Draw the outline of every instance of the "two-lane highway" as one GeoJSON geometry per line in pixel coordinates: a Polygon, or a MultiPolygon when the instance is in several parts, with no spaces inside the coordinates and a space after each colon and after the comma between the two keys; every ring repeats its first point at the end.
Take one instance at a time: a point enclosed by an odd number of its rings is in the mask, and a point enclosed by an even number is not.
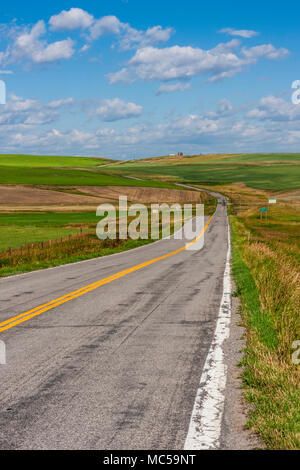
{"type": "Polygon", "coordinates": [[[7,365],[0,365],[0,449],[183,449],[190,426],[190,421],[203,368],[214,337],[223,291],[223,279],[228,247],[228,222],[224,200],[220,195],[216,215],[207,224],[204,247],[198,251],[182,249],[186,242],[172,239],[160,241],[128,252],[0,280],[0,339],[6,343],[7,365]]]}

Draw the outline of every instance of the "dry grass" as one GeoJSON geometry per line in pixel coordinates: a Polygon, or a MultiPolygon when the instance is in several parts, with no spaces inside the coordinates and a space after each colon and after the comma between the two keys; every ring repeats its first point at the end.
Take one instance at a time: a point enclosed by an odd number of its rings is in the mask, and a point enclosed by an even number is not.
{"type": "Polygon", "coordinates": [[[239,216],[232,216],[233,242],[233,271],[238,288],[237,292],[241,300],[241,310],[247,338],[247,351],[244,359],[245,371],[243,376],[246,389],[246,395],[253,408],[249,418],[249,427],[258,432],[269,449],[300,449],[300,366],[292,363],[293,342],[300,339],[300,323],[299,318],[300,302],[300,213],[294,206],[284,205],[273,208],[268,220],[260,220],[256,209],[248,207],[247,211],[242,211],[233,204],[231,211],[239,216]],[[251,235],[249,243],[248,238],[249,231],[251,235]]]}
{"type": "Polygon", "coordinates": [[[300,366],[292,362],[292,343],[300,338],[300,216],[299,191],[268,191],[250,188],[241,182],[229,185],[210,186],[206,188],[226,194],[228,200],[231,219],[233,246],[233,272],[237,287],[236,295],[240,296],[241,306],[241,313],[245,330],[247,346],[243,362],[244,368],[243,377],[246,400],[252,405],[247,426],[260,435],[267,448],[272,449],[300,449],[300,366]],[[268,219],[259,220],[259,207],[268,207],[268,219]],[[276,197],[277,205],[267,205],[270,197],[276,197]]]}
{"type": "Polygon", "coordinates": [[[51,242],[46,242],[24,246],[17,249],[4,251],[0,253],[0,276],[5,276],[22,272],[25,272],[82,260],[105,255],[125,250],[151,242],[151,240],[125,240],[113,239],[99,240],[94,233],[86,233],[82,235],[70,238],[55,240],[51,242]]]}

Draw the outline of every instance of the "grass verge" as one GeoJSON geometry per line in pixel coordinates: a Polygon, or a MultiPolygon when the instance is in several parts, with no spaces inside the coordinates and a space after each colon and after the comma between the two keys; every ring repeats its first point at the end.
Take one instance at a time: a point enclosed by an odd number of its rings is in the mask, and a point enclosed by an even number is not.
{"type": "Polygon", "coordinates": [[[248,425],[259,434],[268,449],[300,449],[300,366],[293,363],[292,358],[293,351],[292,346],[293,342],[300,339],[299,319],[300,303],[299,267],[296,258],[288,253],[284,248],[265,237],[255,237],[248,242],[248,228],[243,218],[231,215],[232,241],[232,270],[237,289],[235,295],[240,297],[242,318],[246,333],[246,350],[243,362],[244,367],[243,378],[246,399],[252,405],[248,425]]]}
{"type": "MultiPolygon", "coordinates": [[[[96,226],[100,219],[95,212],[69,213],[49,213],[20,213],[0,215],[0,277],[26,272],[97,257],[128,250],[155,241],[151,239],[125,240],[99,240],[96,235],[96,226]]],[[[205,200],[204,211],[206,215],[210,215],[215,211],[216,199],[208,196],[205,200]]],[[[162,235],[163,222],[160,216],[160,238],[162,235]]],[[[171,233],[173,230],[174,218],[171,216],[171,233]]],[[[129,224],[135,217],[128,217],[129,224]]],[[[151,228],[149,225],[149,234],[151,228]]]]}
{"type": "Polygon", "coordinates": [[[89,233],[77,238],[67,240],[55,245],[47,246],[42,249],[38,247],[29,251],[23,250],[19,250],[17,253],[13,252],[13,256],[9,256],[8,253],[0,253],[0,277],[23,273],[32,271],[90,259],[129,250],[155,241],[150,239],[144,240],[141,239],[137,240],[112,240],[108,239],[104,240],[100,240],[93,234],[89,233]]]}

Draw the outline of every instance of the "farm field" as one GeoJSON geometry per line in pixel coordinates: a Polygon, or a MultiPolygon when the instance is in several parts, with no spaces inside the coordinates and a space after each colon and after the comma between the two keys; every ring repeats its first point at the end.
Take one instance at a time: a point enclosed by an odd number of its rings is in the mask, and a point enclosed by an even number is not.
{"type": "Polygon", "coordinates": [[[105,171],[110,171],[114,174],[129,174],[146,178],[154,177],[164,181],[169,181],[190,184],[224,184],[241,182],[253,188],[269,190],[300,189],[300,154],[286,154],[282,155],[270,154],[262,154],[264,155],[216,156],[195,156],[179,158],[175,156],[173,161],[170,157],[165,157],[143,160],[139,162],[125,163],[116,167],[105,166],[105,171]]]}
{"type": "Polygon", "coordinates": [[[60,168],[49,167],[45,168],[33,167],[34,168],[0,165],[0,184],[22,184],[41,185],[64,186],[108,186],[112,185],[119,186],[125,186],[160,187],[165,187],[170,188],[175,187],[170,184],[159,181],[141,181],[108,174],[104,174],[97,169],[69,169],[64,167],[60,168]]]}
{"type": "Polygon", "coordinates": [[[157,181],[150,182],[130,179],[123,176],[115,176],[107,173],[103,173],[101,168],[112,162],[116,167],[119,162],[115,160],[81,157],[62,157],[40,156],[16,155],[0,155],[0,184],[20,184],[60,186],[120,186],[163,187],[170,188],[174,186],[163,182],[157,181]]]}
{"type": "MultiPolygon", "coordinates": [[[[73,262],[106,255],[133,248],[155,241],[150,239],[126,240],[115,239],[99,240],[96,235],[96,226],[101,218],[94,212],[64,212],[12,213],[0,214],[0,277],[73,262]]],[[[216,205],[215,198],[205,197],[205,214],[210,215],[214,212],[216,205]]],[[[171,216],[171,232],[174,228],[174,220],[171,216]]],[[[160,220],[160,237],[162,233],[162,220],[160,220]]],[[[133,217],[128,217],[128,225],[133,218],[133,217]]],[[[118,210],[117,212],[117,225],[118,223],[118,210]]]]}
{"type": "MultiPolygon", "coordinates": [[[[184,203],[200,201],[199,192],[186,190],[177,188],[172,190],[161,188],[122,186],[54,186],[14,185],[0,185],[0,211],[33,210],[47,210],[47,207],[53,209],[67,212],[71,210],[95,210],[100,203],[106,202],[117,203],[120,195],[127,196],[129,201],[146,203],[155,202],[177,202],[184,203]]],[[[200,196],[204,199],[205,195],[200,196]]]]}
{"type": "MultiPolygon", "coordinates": [[[[130,243],[108,243],[104,248],[95,235],[96,224],[100,220],[96,216],[96,209],[99,204],[108,202],[117,205],[120,195],[127,196],[129,202],[155,203],[172,202],[186,203],[195,202],[204,202],[206,213],[212,213],[215,206],[215,200],[205,194],[176,187],[171,183],[156,181],[144,181],[98,173],[98,166],[103,163],[103,159],[96,159],[69,157],[16,156],[0,156],[0,253],[6,250],[18,250],[0,260],[1,275],[11,274],[97,256],[113,251],[127,249],[146,242],[141,240],[130,243]],[[75,236],[80,233],[88,235],[76,242],[64,240],[61,246],[54,246],[45,253],[36,254],[40,249],[39,244],[75,236]],[[30,244],[38,245],[27,250],[27,246],[30,244]],[[26,255],[21,249],[22,245],[26,251],[26,255]]],[[[105,159],[105,164],[111,161],[105,159]]]]}
{"type": "Polygon", "coordinates": [[[41,168],[60,167],[93,167],[114,162],[115,160],[100,158],[81,157],[59,156],[49,156],[27,155],[0,155],[0,166],[4,166],[22,168],[32,168],[36,167],[41,168]]]}
{"type": "Polygon", "coordinates": [[[96,226],[97,220],[95,212],[86,212],[62,213],[48,212],[34,213],[29,212],[25,213],[20,213],[0,214],[0,252],[9,248],[14,248],[31,243],[36,243],[66,237],[71,234],[75,234],[79,232],[81,226],[85,231],[96,226]]]}

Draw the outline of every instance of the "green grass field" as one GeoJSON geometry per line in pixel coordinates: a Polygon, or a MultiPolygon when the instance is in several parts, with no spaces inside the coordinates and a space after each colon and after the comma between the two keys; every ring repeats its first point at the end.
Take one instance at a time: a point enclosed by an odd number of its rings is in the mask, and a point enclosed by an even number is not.
{"type": "Polygon", "coordinates": [[[67,213],[51,212],[25,212],[21,213],[16,213],[0,214],[0,227],[4,226],[33,227],[62,227],[68,225],[78,225],[95,224],[100,219],[96,217],[96,212],[71,212],[67,213]]]}
{"type": "Polygon", "coordinates": [[[105,164],[116,162],[116,160],[84,157],[51,156],[11,155],[0,155],[0,184],[25,184],[55,186],[136,186],[172,188],[173,186],[167,183],[158,181],[142,181],[125,178],[121,175],[111,175],[107,172],[103,174],[101,167],[105,164]]]}
{"type": "Polygon", "coordinates": [[[53,168],[41,168],[35,167],[31,168],[27,166],[21,167],[4,165],[0,167],[0,184],[25,184],[55,186],[121,186],[170,188],[174,188],[174,185],[161,181],[145,181],[135,180],[116,175],[104,174],[97,171],[91,171],[79,169],[53,168]]]}
{"type": "Polygon", "coordinates": [[[300,189],[300,154],[252,154],[254,155],[231,156],[224,156],[220,157],[214,156],[209,157],[205,156],[191,157],[187,157],[180,160],[175,158],[173,163],[169,159],[158,163],[156,159],[146,162],[140,162],[126,163],[116,167],[107,166],[104,170],[118,174],[133,175],[148,178],[152,177],[189,184],[227,184],[241,182],[252,188],[262,189],[275,191],[283,190],[300,189]]]}
{"type": "Polygon", "coordinates": [[[9,248],[14,248],[31,243],[36,243],[66,237],[70,234],[77,234],[82,226],[84,231],[95,227],[100,218],[96,216],[95,212],[59,213],[52,212],[38,213],[27,213],[0,214],[0,252],[9,248]]]}
{"type": "Polygon", "coordinates": [[[36,243],[66,237],[70,234],[74,234],[78,232],[78,230],[69,228],[59,227],[49,227],[23,226],[23,227],[11,225],[12,226],[0,226],[0,230],[1,234],[0,239],[0,252],[9,248],[9,247],[14,248],[31,243],[36,243]]]}
{"type": "Polygon", "coordinates": [[[48,156],[26,155],[0,155],[0,166],[4,166],[22,168],[29,167],[27,168],[42,167],[92,167],[107,164],[114,160],[109,159],[97,158],[81,157],[59,156],[48,156]]]}
{"type": "Polygon", "coordinates": [[[11,155],[0,155],[0,184],[35,184],[40,185],[65,186],[74,185],[78,186],[105,185],[159,187],[174,187],[171,182],[178,182],[190,184],[226,184],[238,182],[242,182],[252,188],[271,190],[281,190],[300,189],[300,154],[248,154],[250,155],[206,156],[196,156],[186,157],[180,160],[175,157],[174,161],[162,159],[160,163],[155,159],[140,162],[136,161],[117,165],[108,165],[112,160],[78,157],[54,157],[11,155]],[[130,179],[123,176],[135,176],[146,179],[143,181],[130,179]],[[105,162],[108,166],[101,168],[105,162]]]}

